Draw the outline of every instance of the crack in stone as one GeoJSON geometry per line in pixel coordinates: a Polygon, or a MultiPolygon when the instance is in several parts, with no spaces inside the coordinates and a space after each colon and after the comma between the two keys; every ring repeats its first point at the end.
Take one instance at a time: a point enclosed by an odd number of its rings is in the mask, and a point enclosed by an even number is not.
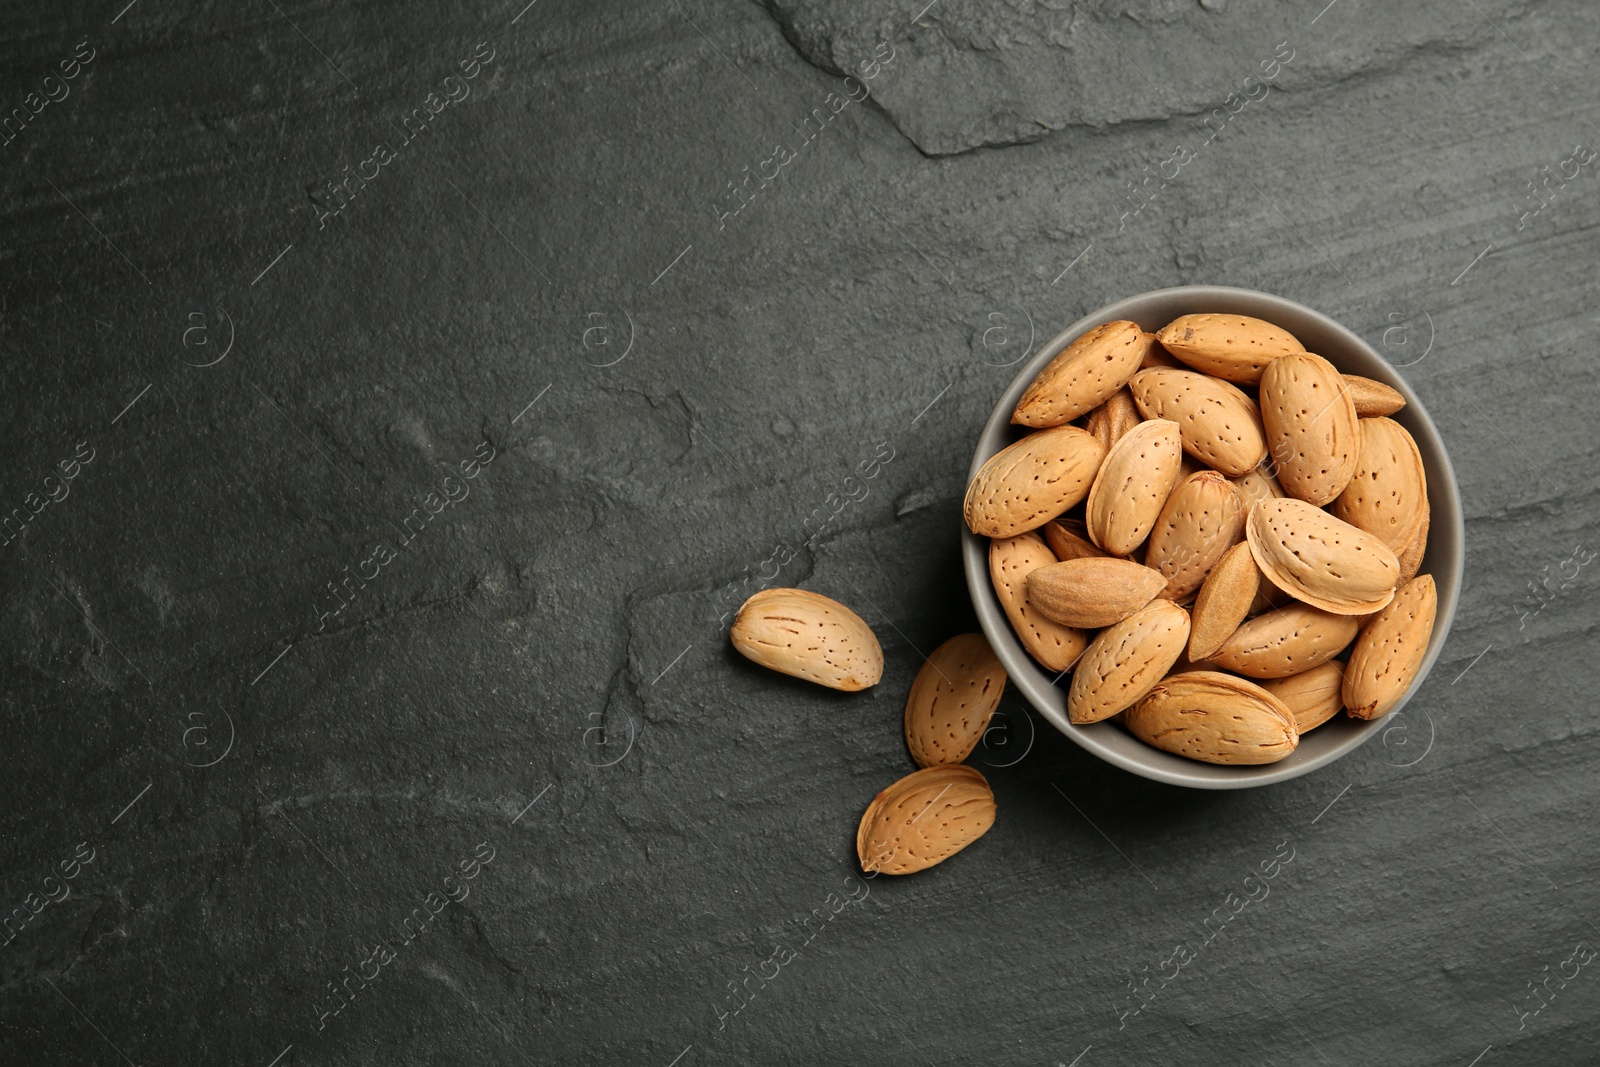
{"type": "MultiPolygon", "coordinates": [[[[1029,14],[998,10],[929,13],[930,26],[906,23],[906,14],[888,4],[839,0],[758,0],[794,53],[809,66],[831,77],[845,77],[878,39],[894,42],[907,68],[872,96],[879,111],[925,157],[941,160],[985,149],[1027,146],[1068,130],[1106,131],[1138,124],[1196,120],[1210,114],[1239,84],[1185,84],[1171,75],[1187,68],[1172,58],[1210,44],[1222,49],[1236,32],[1219,13],[1188,5],[1103,4],[1098,19],[1072,5],[1060,25],[1050,25],[1051,12],[1029,8],[1029,14]],[[1116,42],[1130,40],[1124,25],[1137,26],[1137,59],[1116,42]],[[1136,103],[1153,93],[1163,98],[1153,107],[1136,103]],[[969,106],[950,108],[951,99],[966,99],[969,106]]],[[[1442,14],[1423,11],[1406,32],[1375,24],[1357,29],[1364,39],[1314,66],[1303,59],[1287,83],[1274,81],[1273,89],[1300,94],[1343,89],[1356,82],[1392,73],[1426,57],[1453,59],[1494,47],[1499,36],[1480,19],[1453,30],[1442,14]]],[[[1311,48],[1303,24],[1285,19],[1268,33],[1311,48]]],[[[1239,60],[1239,78],[1260,74],[1250,60],[1239,60]]],[[[1509,26],[1524,12],[1520,8],[1501,16],[1509,26]]]]}

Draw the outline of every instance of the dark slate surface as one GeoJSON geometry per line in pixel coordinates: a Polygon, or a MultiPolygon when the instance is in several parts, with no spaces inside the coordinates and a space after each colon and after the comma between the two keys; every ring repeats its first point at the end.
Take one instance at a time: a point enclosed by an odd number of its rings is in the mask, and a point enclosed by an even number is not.
{"type": "Polygon", "coordinates": [[[0,951],[0,1059],[9,1064],[1421,1064],[1591,1063],[1600,1008],[1594,802],[1596,643],[1596,163],[1592,64],[1600,10],[1586,3],[1129,0],[1027,4],[824,0],[351,4],[110,2],[6,5],[3,157],[3,509],[30,519],[4,546],[4,901],[12,926],[0,951]],[[1266,288],[1329,312],[1381,347],[1425,398],[1452,450],[1468,512],[1468,584],[1444,659],[1394,727],[1335,766],[1276,788],[1204,796],[1146,782],[1094,762],[1011,701],[975,759],[999,796],[995,830],[951,863],[907,880],[856,878],[852,831],[872,794],[908,770],[897,719],[922,651],[973,624],[956,556],[959,495],[975,432],[1029,345],[1112,298],[1186,281],[1266,288]],[[846,697],[760,671],[728,650],[723,615],[765,584],[799,584],[854,604],[880,634],[888,663],[881,687],[846,697]]]}

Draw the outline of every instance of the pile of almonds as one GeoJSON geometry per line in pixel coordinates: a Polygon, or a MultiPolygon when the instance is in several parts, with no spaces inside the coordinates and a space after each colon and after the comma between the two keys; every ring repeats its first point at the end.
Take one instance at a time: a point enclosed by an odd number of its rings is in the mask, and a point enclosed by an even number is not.
{"type": "MultiPolygon", "coordinates": [[[[929,655],[913,682],[905,704],[904,729],[908,751],[919,769],[880,792],[864,813],[857,831],[857,853],[864,872],[911,874],[943,861],[980,837],[994,822],[996,808],[992,791],[982,773],[963,764],[980,741],[1003,695],[1007,674],[982,633],[953,636],[929,655]]],[[[777,588],[760,591],[743,604],[730,632],[733,645],[742,655],[763,666],[835,689],[854,692],[875,685],[882,676],[883,651],[870,627],[848,607],[821,595],[799,589],[777,588]]]]}
{"type": "Polygon", "coordinates": [[[1377,381],[1345,374],[1272,323],[1239,315],[1190,314],[1151,335],[1129,320],[1105,323],[1074,341],[1049,363],[1023,393],[1011,421],[1032,431],[985,462],[968,487],[963,510],[970,530],[989,539],[992,587],[1020,643],[1047,672],[1072,675],[1065,705],[1072,724],[1118,720],[1136,738],[1171,753],[1216,764],[1270,764],[1294,752],[1301,736],[1341,710],[1360,720],[1382,717],[1400,701],[1419,674],[1437,614],[1434,579],[1417,573],[1426,548],[1430,516],[1423,463],[1411,434],[1388,417],[1405,405],[1399,393],[1377,381]]]}
{"type": "MultiPolygon", "coordinates": [[[[1217,764],[1266,764],[1295,752],[1300,736],[1344,710],[1353,718],[1374,719],[1394,708],[1417,678],[1434,626],[1437,593],[1431,576],[1416,574],[1426,549],[1429,510],[1423,462],[1410,433],[1387,417],[1405,405],[1400,393],[1374,380],[1343,374],[1276,325],[1240,315],[1198,314],[1182,316],[1153,335],[1128,320],[1103,324],[1065,347],[1025,390],[1011,421],[1032,431],[985,462],[967,489],[963,515],[974,534],[989,537],[993,588],[1022,646],[1047,671],[1072,674],[1066,704],[1074,725],[1118,720],[1133,736],[1170,753],[1217,764]]],[[[1001,700],[1008,675],[983,634],[960,634],[928,655],[907,696],[902,727],[916,770],[878,793],[859,821],[856,847],[863,871],[905,875],[938,864],[982,836],[996,819],[994,796],[982,773],[965,765],[1001,700]]],[[[775,587],[747,599],[730,632],[735,649],[762,666],[836,690],[860,692],[881,680],[884,654],[870,626],[841,602],[805,590],[775,587]]]]}

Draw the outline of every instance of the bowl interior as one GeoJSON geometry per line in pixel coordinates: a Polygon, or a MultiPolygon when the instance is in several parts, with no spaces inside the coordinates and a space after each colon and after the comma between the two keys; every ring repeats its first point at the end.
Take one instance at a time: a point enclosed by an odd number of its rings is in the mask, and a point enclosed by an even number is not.
{"type": "MultiPolygon", "coordinates": [[[[1008,420],[1023,390],[1052,358],[1084,332],[1105,322],[1127,318],[1151,332],[1183,314],[1210,312],[1243,314],[1269,321],[1293,333],[1309,350],[1326,358],[1342,371],[1390,384],[1406,398],[1406,406],[1392,417],[1414,436],[1426,471],[1431,512],[1429,542],[1419,573],[1433,574],[1438,590],[1438,616],[1427,654],[1413,687],[1390,715],[1396,714],[1416,691],[1444,647],[1457,605],[1463,566],[1464,530],[1457,483],[1442,440],[1418,398],[1394,368],[1356,335],[1323,314],[1287,299],[1250,290],[1212,286],[1187,286],[1149,292],[1108,305],[1079,320],[1043,346],[1024,364],[999,401],[981,433],[969,475],[969,480],[988,458],[1022,435],[1008,420]]],[[[1069,722],[1065,710],[1066,686],[1071,680],[1044,671],[1023,649],[993,591],[988,572],[988,540],[963,528],[963,559],[968,585],[980,623],[1011,679],[1036,710],[1074,742],[1108,762],[1150,779],[1191,787],[1221,789],[1259,786],[1296,777],[1333,761],[1384,729],[1388,717],[1365,722],[1342,715],[1306,734],[1292,756],[1273,764],[1252,767],[1218,766],[1186,759],[1148,746],[1111,721],[1080,727],[1069,722]]]]}

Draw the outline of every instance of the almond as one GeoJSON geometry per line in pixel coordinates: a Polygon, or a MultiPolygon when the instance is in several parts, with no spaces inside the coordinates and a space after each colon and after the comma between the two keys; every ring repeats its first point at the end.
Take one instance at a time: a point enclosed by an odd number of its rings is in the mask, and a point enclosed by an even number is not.
{"type": "Polygon", "coordinates": [[[1377,611],[1391,600],[1401,571],[1396,554],[1377,538],[1295,497],[1257,501],[1249,515],[1245,528],[1253,557],[1267,580],[1303,602],[1337,614],[1360,615],[1377,611]]]}
{"type": "Polygon", "coordinates": [[[1057,559],[1063,562],[1079,558],[1108,556],[1105,552],[1086,539],[1087,533],[1083,523],[1057,518],[1041,528],[1046,541],[1057,559]]]}
{"type": "Polygon", "coordinates": [[[1088,537],[1086,523],[1080,516],[1073,516],[1063,515],[1052,521],[1068,532],[1085,539],[1088,537]]]}
{"type": "Polygon", "coordinates": [[[1230,482],[1216,471],[1202,470],[1183,481],[1168,499],[1149,538],[1144,560],[1145,565],[1162,573],[1169,580],[1162,597],[1178,602],[1186,600],[1199,589],[1212,568],[1227,550],[1240,540],[1243,533],[1244,509],[1230,482]]]}
{"type": "Polygon", "coordinates": [[[1328,721],[1343,707],[1342,694],[1343,664],[1336,659],[1289,677],[1262,681],[1260,686],[1277,698],[1289,709],[1295,720],[1298,733],[1302,735],[1328,721]]]}
{"type": "Polygon", "coordinates": [[[1194,369],[1225,380],[1245,384],[1258,383],[1267,364],[1283,355],[1305,352],[1304,346],[1290,333],[1264,320],[1233,314],[1190,314],[1176,319],[1157,332],[1157,337],[1168,352],[1194,369]]]}
{"type": "Polygon", "coordinates": [[[1213,664],[1253,678],[1284,678],[1326,663],[1345,649],[1357,635],[1361,623],[1356,618],[1322,611],[1305,604],[1293,603],[1288,606],[1248,620],[1235,630],[1209,658],[1213,664]]]}
{"type": "Polygon", "coordinates": [[[1162,368],[1153,368],[1136,373],[1128,384],[1136,404],[1146,419],[1167,419],[1178,423],[1184,450],[1201,463],[1230,476],[1245,475],[1267,456],[1267,446],[1255,402],[1230,383],[1193,371],[1162,368]]]}
{"type": "Polygon", "coordinates": [[[1147,347],[1138,369],[1147,369],[1151,367],[1163,367],[1183,369],[1188,369],[1185,365],[1172,356],[1160,343],[1156,333],[1145,333],[1143,337],[1147,347]]]}
{"type": "Polygon", "coordinates": [[[1085,498],[1106,451],[1093,436],[1074,426],[1059,426],[1028,435],[992,456],[981,468],[968,487],[963,509],[969,529],[980,536],[1005,537],[1037,528],[1085,498]]]}
{"type": "Polygon", "coordinates": [[[1401,581],[1406,582],[1416,576],[1425,555],[1431,519],[1431,510],[1424,496],[1419,522],[1409,542],[1398,554],[1401,570],[1401,581]]]}
{"type": "Polygon", "coordinates": [[[1060,426],[1097,407],[1122,387],[1137,369],[1145,349],[1142,331],[1134,322],[1119,320],[1099,326],[1073,341],[1044,368],[1024,392],[1013,413],[1012,423],[1039,428],[1060,426]]]}
{"type": "Polygon", "coordinates": [[[1085,519],[1091,541],[1112,555],[1127,555],[1147,539],[1177,481],[1182,457],[1181,439],[1178,425],[1170,421],[1157,419],[1138,423],[1109,449],[1087,497],[1085,519]]]}
{"type": "Polygon", "coordinates": [[[1160,593],[1167,581],[1163,575],[1140,564],[1108,557],[1080,559],[1048,565],[1033,571],[1027,577],[1027,600],[1048,618],[1070,627],[1096,629],[1112,625],[1123,620],[1146,605],[1160,593]]]}
{"type": "Polygon", "coordinates": [[[1243,475],[1230,479],[1247,510],[1256,500],[1282,497],[1286,495],[1271,472],[1263,464],[1243,475]]]}
{"type": "Polygon", "coordinates": [[[1405,406],[1405,399],[1398,391],[1387,385],[1370,378],[1345,373],[1343,377],[1359,417],[1385,416],[1395,413],[1405,406]]]}
{"type": "Polygon", "coordinates": [[[1188,659],[1196,662],[1208,659],[1244,621],[1255,598],[1259,584],[1260,574],[1246,543],[1240,542],[1227,550],[1205,579],[1191,612],[1191,634],[1188,647],[1188,659]]]}
{"type": "Polygon", "coordinates": [[[962,763],[976,747],[1002,697],[1008,676],[982,633],[960,634],[944,642],[927,658],[911,686],[904,712],[904,729],[909,752],[919,767],[962,763]]]}
{"type": "Polygon", "coordinates": [[[1355,641],[1344,676],[1342,698],[1350,716],[1361,719],[1374,719],[1386,714],[1400,703],[1415,680],[1427,652],[1436,617],[1437,603],[1436,587],[1432,575],[1422,575],[1410,581],[1399,590],[1390,604],[1368,621],[1355,641]]]}
{"type": "Polygon", "coordinates": [[[1124,716],[1124,723],[1133,735],[1159,749],[1192,759],[1216,764],[1255,765],[1277,762],[1294,752],[1299,742],[1293,713],[1276,697],[1254,683],[1219,672],[1201,670],[1174,674],[1159,683],[1124,716]]]}
{"type": "Polygon", "coordinates": [[[1119,390],[1090,413],[1085,422],[1085,429],[1098,440],[1108,451],[1126,434],[1140,424],[1142,418],[1129,392],[1125,388],[1119,390]]]}
{"type": "Polygon", "coordinates": [[[1361,442],[1355,475],[1329,509],[1333,515],[1376,536],[1398,554],[1408,546],[1423,518],[1427,500],[1426,477],[1420,453],[1411,435],[1398,422],[1382,417],[1360,419],[1361,442]]]}
{"type": "Polygon", "coordinates": [[[1319,506],[1329,503],[1342,492],[1355,472],[1361,440],[1354,403],[1339,372],[1325,358],[1305,352],[1280,358],[1267,367],[1260,380],[1260,415],[1278,480],[1289,494],[1319,506]]]}
{"type": "Polygon", "coordinates": [[[916,771],[880,792],[867,808],[858,826],[857,851],[863,872],[901,875],[923,870],[945,860],[978,839],[993,825],[996,809],[992,791],[980,771],[961,765],[934,766],[916,771]]]}
{"type": "Polygon", "coordinates": [[[989,556],[990,576],[996,595],[1018,639],[1031,656],[1047,671],[1063,672],[1072,667],[1086,647],[1088,637],[1081,631],[1055,623],[1029,604],[1026,593],[1026,576],[1034,570],[1055,562],[1055,557],[1039,533],[1029,532],[1011,538],[991,540],[989,556]]]}
{"type": "Polygon", "coordinates": [[[1128,618],[1100,632],[1077,663],[1066,702],[1070,722],[1080,725],[1102,721],[1133,705],[1159,681],[1183,651],[1189,634],[1189,617],[1182,608],[1168,600],[1155,600],[1128,618]]]}
{"type": "MultiPolygon", "coordinates": [[[[1173,489],[1174,494],[1180,486],[1195,474],[1202,470],[1206,469],[1193,461],[1188,455],[1184,453],[1177,478],[1174,484],[1173,489]]],[[[1170,502],[1171,493],[1168,498],[1170,502]]]]}
{"type": "Polygon", "coordinates": [[[1295,598],[1263,577],[1259,582],[1257,592],[1248,614],[1252,616],[1280,608],[1296,602],[1295,598]]]}
{"type": "Polygon", "coordinates": [[[743,604],[729,632],[734,647],[748,659],[770,669],[839,690],[858,691],[876,684],[881,678],[884,663],[881,647],[873,632],[857,614],[832,599],[798,588],[775,588],[759,591],[743,604]]]}

